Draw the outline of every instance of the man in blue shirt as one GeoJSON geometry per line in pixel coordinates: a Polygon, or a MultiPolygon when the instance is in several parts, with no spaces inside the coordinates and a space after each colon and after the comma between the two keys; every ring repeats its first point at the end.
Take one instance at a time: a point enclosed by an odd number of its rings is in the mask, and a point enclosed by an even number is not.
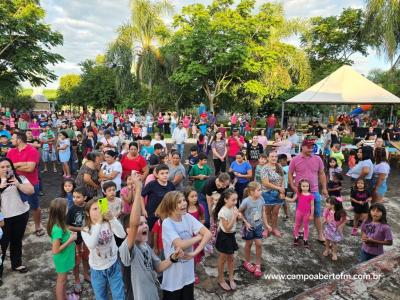
{"type": "Polygon", "coordinates": [[[6,137],[10,140],[11,139],[11,135],[9,131],[5,129],[4,128],[4,123],[2,122],[0,122],[0,136],[8,136],[6,137]]]}

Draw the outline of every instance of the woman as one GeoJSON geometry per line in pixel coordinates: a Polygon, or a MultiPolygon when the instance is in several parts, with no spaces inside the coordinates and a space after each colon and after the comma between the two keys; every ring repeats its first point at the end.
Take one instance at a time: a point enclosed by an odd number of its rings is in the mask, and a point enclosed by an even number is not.
{"type": "Polygon", "coordinates": [[[261,172],[262,188],[264,201],[265,205],[264,210],[265,208],[266,223],[272,227],[269,229],[267,228],[264,232],[266,236],[271,232],[275,237],[281,237],[281,233],[278,229],[278,218],[280,207],[284,204],[283,200],[285,196],[284,179],[284,175],[282,167],[278,163],[278,153],[274,150],[268,153],[268,161],[266,165],[262,168],[261,172]]]}
{"type": "Polygon", "coordinates": [[[277,155],[284,154],[287,156],[289,162],[291,159],[291,154],[292,144],[287,138],[287,132],[283,130],[280,133],[275,135],[275,142],[273,143],[273,147],[277,147],[274,149],[276,149],[277,155]]]}
{"type": "Polygon", "coordinates": [[[168,181],[172,182],[177,190],[182,191],[184,187],[183,184],[185,177],[186,172],[184,167],[181,163],[181,157],[179,153],[180,152],[173,152],[172,155],[171,159],[171,163],[168,164],[169,170],[169,172],[168,181]]]}
{"type": "MultiPolygon", "coordinates": [[[[18,176],[12,162],[8,158],[2,157],[0,160],[0,174],[1,180],[0,187],[1,211],[4,216],[3,236],[1,242],[2,255],[1,258],[3,263],[8,246],[10,246],[10,257],[12,270],[22,273],[26,273],[28,270],[26,266],[22,265],[22,241],[29,217],[29,205],[26,198],[27,197],[34,194],[34,186],[23,176],[18,176]]],[[[1,263],[0,272],[2,272],[3,265],[1,263]]]]}
{"type": "Polygon", "coordinates": [[[265,134],[265,130],[264,129],[260,129],[260,131],[259,129],[257,133],[258,135],[258,143],[260,143],[263,147],[263,148],[265,151],[268,144],[268,140],[265,134]]]}
{"type": "Polygon", "coordinates": [[[71,178],[70,170],[69,165],[69,161],[71,156],[70,139],[69,140],[68,135],[65,131],[61,131],[59,134],[57,149],[59,155],[59,159],[62,165],[63,171],[63,175],[64,179],[67,179],[71,178]]]}
{"type": "Polygon", "coordinates": [[[178,120],[179,122],[177,112],[173,112],[171,116],[170,125],[170,130],[171,134],[172,134],[177,126],[178,120]]]}
{"type": "MultiPolygon", "coordinates": [[[[374,156],[377,148],[381,148],[385,149],[384,142],[385,141],[381,138],[377,138],[375,141],[374,148],[374,156]]],[[[384,151],[386,152],[386,157],[388,161],[389,159],[389,153],[388,151],[384,151]]]]}
{"type": "Polygon", "coordinates": [[[162,113],[160,111],[157,118],[157,125],[160,133],[163,133],[164,122],[164,118],[162,113]]]}
{"type": "Polygon", "coordinates": [[[364,178],[367,184],[367,189],[372,192],[372,183],[371,181],[373,173],[373,165],[372,161],[373,157],[373,148],[369,146],[363,146],[362,148],[358,149],[357,156],[358,160],[359,160],[357,164],[351,169],[348,171],[347,175],[351,177],[352,181],[353,181],[358,178],[364,178]]]}
{"type": "Polygon", "coordinates": [[[217,132],[215,136],[215,140],[211,143],[211,146],[215,171],[215,175],[218,176],[221,172],[225,172],[226,170],[226,165],[227,147],[225,139],[223,139],[222,134],[222,132],[218,131],[217,132]]]}
{"type": "Polygon", "coordinates": [[[109,150],[105,152],[104,157],[104,162],[101,167],[99,174],[99,178],[102,183],[102,184],[107,181],[113,181],[116,185],[116,189],[117,197],[119,197],[121,188],[121,186],[122,166],[120,162],[115,159],[119,156],[116,152],[112,150],[109,150]]]}
{"type": "Polygon", "coordinates": [[[87,191],[88,197],[87,201],[94,197],[96,197],[100,188],[99,175],[99,170],[101,165],[102,159],[102,154],[96,150],[91,152],[86,155],[86,160],[83,164],[78,173],[76,180],[76,187],[85,187],[87,191]]]}
{"type": "Polygon", "coordinates": [[[236,160],[231,163],[229,170],[229,172],[233,172],[237,181],[235,185],[235,191],[237,192],[238,196],[237,206],[240,206],[240,203],[243,198],[244,189],[246,188],[251,179],[253,175],[253,172],[252,167],[249,162],[245,161],[244,158],[245,157],[244,153],[240,152],[239,151],[236,155],[236,160]]]}
{"type": "Polygon", "coordinates": [[[255,170],[255,169],[258,164],[258,162],[260,155],[264,153],[264,149],[262,145],[260,144],[258,140],[258,136],[253,136],[251,143],[248,143],[247,148],[247,156],[248,160],[251,165],[253,169],[253,175],[252,180],[254,180],[255,170]]]}
{"type": "Polygon", "coordinates": [[[388,176],[390,172],[390,168],[387,157],[385,148],[376,148],[374,157],[375,163],[373,170],[373,189],[372,198],[373,196],[372,202],[378,202],[382,203],[384,195],[387,190],[387,185],[386,181],[388,176]]]}
{"type": "Polygon", "coordinates": [[[37,118],[33,118],[32,122],[29,125],[29,129],[31,129],[33,137],[35,138],[33,139],[38,139],[40,134],[40,128],[39,124],[37,120],[37,118]]]}
{"type": "Polygon", "coordinates": [[[143,157],[139,155],[138,148],[138,144],[135,142],[131,142],[129,145],[129,149],[128,153],[121,158],[122,172],[122,180],[126,180],[127,176],[134,170],[139,173],[142,177],[143,183],[149,173],[149,169],[146,161],[143,157]]]}

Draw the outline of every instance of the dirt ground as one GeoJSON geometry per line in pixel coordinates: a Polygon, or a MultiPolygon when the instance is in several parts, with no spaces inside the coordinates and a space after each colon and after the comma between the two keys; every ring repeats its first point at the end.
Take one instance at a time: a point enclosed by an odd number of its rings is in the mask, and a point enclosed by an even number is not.
{"type": "MultiPolygon", "coordinates": [[[[316,231],[311,225],[310,250],[300,247],[293,247],[292,241],[294,206],[290,205],[290,217],[289,221],[284,221],[281,214],[279,222],[283,234],[282,238],[269,237],[263,241],[263,260],[262,269],[265,275],[258,280],[244,270],[241,266],[244,256],[243,249],[244,243],[238,233],[237,240],[240,248],[236,255],[236,267],[235,276],[238,287],[235,292],[225,293],[218,287],[216,280],[217,271],[216,267],[217,255],[213,254],[207,257],[198,267],[198,273],[201,283],[195,287],[195,299],[288,299],[325,281],[322,280],[288,280],[267,278],[269,275],[308,274],[324,274],[341,273],[356,265],[361,243],[359,237],[354,237],[350,235],[351,228],[346,226],[344,239],[339,246],[339,259],[335,263],[322,255],[323,246],[316,241],[316,231]]],[[[30,220],[25,236],[23,250],[23,261],[28,267],[30,271],[26,274],[19,274],[11,271],[9,259],[6,259],[3,279],[4,283],[0,288],[0,298],[13,300],[20,299],[54,299],[54,291],[56,275],[52,260],[50,240],[48,236],[36,237],[33,233],[33,224],[30,220]]],[[[400,169],[393,163],[389,183],[389,190],[386,195],[385,204],[388,211],[388,219],[394,235],[394,245],[386,248],[388,250],[400,246],[400,227],[397,221],[400,214],[400,196],[397,188],[400,184],[400,169]]],[[[41,199],[41,206],[43,210],[43,225],[47,220],[47,211],[50,201],[59,194],[61,183],[61,176],[50,172],[43,176],[44,195],[41,199]]],[[[94,299],[90,285],[83,282],[83,292],[80,299],[94,299]]],[[[344,183],[345,189],[344,196],[349,196],[349,182],[347,178],[344,183]]],[[[394,299],[399,296],[392,293],[387,295],[386,299],[394,299]]],[[[73,278],[71,274],[69,282],[69,290],[72,289],[73,278]]],[[[400,286],[400,282],[395,282],[396,286],[400,286]]]]}

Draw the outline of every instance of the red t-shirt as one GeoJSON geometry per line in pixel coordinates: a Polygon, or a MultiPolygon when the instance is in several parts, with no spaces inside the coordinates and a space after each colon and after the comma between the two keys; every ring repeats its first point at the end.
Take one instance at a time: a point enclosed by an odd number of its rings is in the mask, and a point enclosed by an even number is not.
{"type": "Polygon", "coordinates": [[[152,233],[157,234],[157,246],[159,250],[163,250],[162,233],[162,224],[159,218],[154,225],[151,231],[152,233]]]}
{"type": "Polygon", "coordinates": [[[17,171],[17,174],[20,175],[25,176],[33,186],[39,184],[38,169],[38,167],[40,159],[40,154],[38,150],[32,146],[27,144],[22,150],[18,150],[18,148],[13,148],[8,151],[7,156],[13,163],[24,162],[33,162],[36,164],[33,172],[27,172],[17,171]]]}
{"type": "Polygon", "coordinates": [[[122,179],[126,181],[126,177],[131,173],[132,170],[138,171],[137,172],[142,175],[143,173],[143,168],[147,166],[146,160],[141,156],[139,154],[136,158],[131,159],[127,157],[129,156],[125,155],[121,158],[121,163],[123,171],[122,172],[122,179]]]}
{"type": "MultiPolygon", "coordinates": [[[[241,149],[238,144],[237,140],[233,137],[231,135],[228,140],[228,156],[231,157],[235,157],[236,155],[241,149]]],[[[244,137],[242,136],[240,136],[239,139],[242,144],[244,143],[244,137]]]]}

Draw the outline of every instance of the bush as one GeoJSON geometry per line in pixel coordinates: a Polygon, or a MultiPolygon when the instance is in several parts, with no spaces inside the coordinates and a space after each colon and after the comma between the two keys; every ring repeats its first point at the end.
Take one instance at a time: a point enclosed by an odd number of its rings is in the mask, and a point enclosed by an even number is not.
{"type": "Polygon", "coordinates": [[[35,100],[29,96],[17,95],[18,96],[3,98],[1,100],[1,104],[3,107],[7,107],[11,109],[9,110],[13,110],[15,109],[19,111],[23,110],[24,111],[29,111],[33,109],[35,105],[35,100]]]}

